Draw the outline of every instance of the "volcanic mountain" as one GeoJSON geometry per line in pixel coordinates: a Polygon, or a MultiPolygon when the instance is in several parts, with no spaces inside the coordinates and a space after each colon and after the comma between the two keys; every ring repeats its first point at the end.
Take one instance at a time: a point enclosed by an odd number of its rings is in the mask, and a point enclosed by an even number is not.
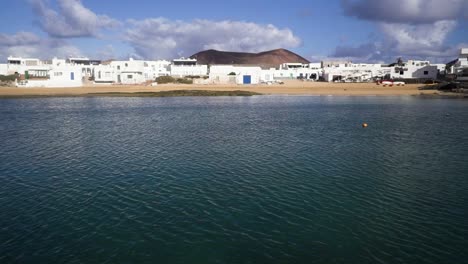
{"type": "Polygon", "coordinates": [[[288,50],[284,49],[278,49],[259,53],[228,52],[224,51],[210,50],[202,51],[195,54],[189,58],[196,58],[199,64],[205,64],[214,65],[218,64],[239,65],[257,65],[265,68],[272,67],[277,67],[283,63],[309,63],[309,61],[302,57],[288,50]]]}

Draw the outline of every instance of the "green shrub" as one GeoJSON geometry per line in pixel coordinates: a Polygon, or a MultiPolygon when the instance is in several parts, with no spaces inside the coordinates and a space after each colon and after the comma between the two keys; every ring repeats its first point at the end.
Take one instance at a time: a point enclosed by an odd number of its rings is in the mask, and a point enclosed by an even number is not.
{"type": "Polygon", "coordinates": [[[176,80],[173,77],[169,76],[161,76],[156,78],[156,82],[159,84],[162,84],[175,83],[176,80]]]}
{"type": "Polygon", "coordinates": [[[234,72],[232,72],[227,75],[229,76],[236,76],[236,73],[234,72]]]}
{"type": "Polygon", "coordinates": [[[176,83],[185,84],[193,84],[193,80],[191,79],[182,78],[178,78],[176,81],[178,82],[176,83]]]}
{"type": "Polygon", "coordinates": [[[17,77],[16,75],[0,75],[0,81],[5,82],[14,82],[17,77]]]}
{"type": "Polygon", "coordinates": [[[176,78],[169,76],[161,76],[157,78],[156,77],[156,82],[159,84],[179,83],[180,84],[193,84],[193,79],[185,78],[176,78]]]}

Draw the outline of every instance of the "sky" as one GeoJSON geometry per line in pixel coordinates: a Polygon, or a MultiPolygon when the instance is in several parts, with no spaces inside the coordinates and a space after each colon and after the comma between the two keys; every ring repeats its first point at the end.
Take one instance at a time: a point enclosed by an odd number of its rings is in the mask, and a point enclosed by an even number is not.
{"type": "Polygon", "coordinates": [[[94,59],[126,59],[130,58],[151,60],[187,57],[199,51],[210,49],[244,52],[258,52],[280,48],[288,49],[315,63],[326,59],[359,62],[390,63],[401,57],[405,59],[425,59],[444,64],[456,58],[461,47],[468,47],[468,0],[290,0],[286,1],[256,0],[217,1],[213,0],[200,1],[184,0],[170,1],[148,0],[118,0],[106,1],[84,0],[5,0],[0,11],[0,61],[5,61],[8,56],[33,57],[48,59],[55,57],[85,56],[94,59]]]}

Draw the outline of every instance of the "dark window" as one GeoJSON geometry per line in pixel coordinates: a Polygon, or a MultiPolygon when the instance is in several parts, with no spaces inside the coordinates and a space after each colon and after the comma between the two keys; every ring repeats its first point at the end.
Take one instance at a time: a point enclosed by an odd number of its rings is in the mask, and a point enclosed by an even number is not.
{"type": "Polygon", "coordinates": [[[404,71],[400,71],[400,75],[403,75],[404,73],[404,71]]]}
{"type": "Polygon", "coordinates": [[[128,79],[132,79],[133,77],[133,75],[128,75],[127,77],[128,79]]]}
{"type": "Polygon", "coordinates": [[[428,71],[424,71],[424,75],[428,75],[428,71]]]}

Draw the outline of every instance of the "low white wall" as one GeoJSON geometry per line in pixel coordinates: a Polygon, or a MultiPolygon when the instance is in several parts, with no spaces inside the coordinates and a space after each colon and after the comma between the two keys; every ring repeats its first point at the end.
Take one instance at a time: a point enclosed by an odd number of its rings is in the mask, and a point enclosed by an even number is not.
{"type": "Polygon", "coordinates": [[[208,75],[208,66],[206,65],[185,66],[179,66],[171,65],[170,68],[170,75],[173,76],[181,76],[179,77],[188,76],[204,76],[208,75]]]}

